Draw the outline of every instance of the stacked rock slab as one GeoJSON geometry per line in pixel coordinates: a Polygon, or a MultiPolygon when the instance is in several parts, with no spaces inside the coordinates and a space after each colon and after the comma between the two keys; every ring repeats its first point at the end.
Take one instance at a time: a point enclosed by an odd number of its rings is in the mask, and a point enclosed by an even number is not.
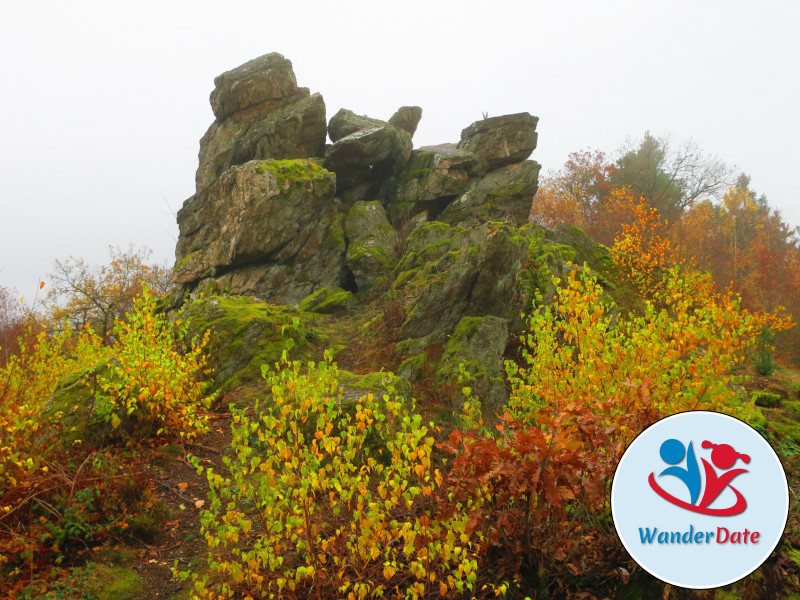
{"type": "Polygon", "coordinates": [[[423,112],[419,107],[403,106],[386,121],[341,109],[326,123],[324,98],[298,86],[290,61],[273,52],[216,77],[210,102],[216,119],[201,140],[195,193],[177,214],[180,233],[176,250],[176,304],[202,290],[254,296],[273,304],[295,304],[327,287],[340,294],[363,292],[379,281],[401,299],[406,318],[399,332],[406,341],[399,345],[399,353],[419,356],[428,348],[448,342],[442,374],[452,372],[462,345],[465,361],[483,355],[472,346],[491,332],[493,358],[484,375],[496,387],[502,343],[531,294],[520,275],[530,259],[528,215],[538,184],[539,163],[527,159],[537,144],[537,118],[525,113],[483,119],[462,130],[460,142],[413,149],[412,139],[423,112]]]}
{"type": "Polygon", "coordinates": [[[210,101],[216,119],[201,140],[196,184],[198,192],[210,185],[228,168],[256,159],[282,159],[303,158],[323,155],[326,136],[326,116],[323,98],[318,94],[310,95],[308,88],[298,88],[291,63],[280,54],[272,53],[249,62],[217,77],[210,101]]]}

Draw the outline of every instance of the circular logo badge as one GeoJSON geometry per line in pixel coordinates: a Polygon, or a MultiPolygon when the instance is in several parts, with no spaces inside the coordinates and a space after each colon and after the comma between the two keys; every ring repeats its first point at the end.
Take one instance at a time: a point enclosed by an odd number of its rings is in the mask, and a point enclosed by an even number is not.
{"type": "Polygon", "coordinates": [[[612,485],[611,504],[615,528],[626,550],[643,569],[667,583],[685,588],[706,589],[728,585],[748,575],[763,563],[778,544],[787,521],[789,504],[788,484],[780,460],[765,439],[748,425],[732,417],[715,412],[691,411],[664,418],[641,433],[628,447],[618,465],[612,485]]]}

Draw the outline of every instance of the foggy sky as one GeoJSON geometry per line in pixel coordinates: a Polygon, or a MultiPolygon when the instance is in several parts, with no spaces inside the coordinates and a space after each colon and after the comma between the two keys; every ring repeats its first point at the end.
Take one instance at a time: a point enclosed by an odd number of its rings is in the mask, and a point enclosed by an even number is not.
{"type": "Polygon", "coordinates": [[[15,287],[30,300],[38,281],[52,270],[52,261],[73,255],[95,263],[107,262],[109,245],[150,247],[155,261],[173,263],[177,227],[174,214],[193,193],[199,139],[214,119],[207,101],[216,75],[273,50],[292,60],[299,84],[324,95],[329,119],[340,107],[386,120],[401,104],[421,105],[424,115],[414,139],[415,146],[458,141],[462,129],[482,117],[526,111],[539,117],[539,147],[532,156],[547,170],[560,168],[570,151],[594,148],[613,156],[627,138],[638,140],[647,131],[678,143],[692,137],[702,149],[752,175],[752,188],[766,196],[792,226],[800,225],[794,150],[800,131],[795,112],[800,103],[800,5],[794,2],[687,1],[417,2],[212,2],[0,1],[0,285],[15,287]]]}

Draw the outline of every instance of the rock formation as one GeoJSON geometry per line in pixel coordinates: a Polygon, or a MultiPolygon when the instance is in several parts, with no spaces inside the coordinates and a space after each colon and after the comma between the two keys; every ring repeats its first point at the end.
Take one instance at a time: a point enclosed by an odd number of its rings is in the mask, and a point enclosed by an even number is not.
{"type": "Polygon", "coordinates": [[[180,234],[176,250],[176,304],[201,292],[255,296],[271,304],[298,305],[322,312],[351,309],[374,285],[400,298],[404,315],[397,352],[404,361],[401,372],[412,378],[435,346],[442,358],[433,368],[438,379],[452,377],[460,361],[475,365],[483,391],[499,403],[503,397],[499,366],[509,333],[520,326],[520,314],[536,289],[546,289],[550,279],[535,269],[560,269],[558,244],[547,241],[547,233],[527,221],[538,183],[539,164],[527,159],[536,147],[538,118],[525,113],[482,119],[462,130],[460,142],[413,149],[412,138],[422,115],[420,107],[402,107],[386,121],[340,109],[327,124],[323,97],[298,86],[289,60],[273,52],[216,77],[211,103],[216,119],[201,140],[195,193],[178,213],[180,234]]]}

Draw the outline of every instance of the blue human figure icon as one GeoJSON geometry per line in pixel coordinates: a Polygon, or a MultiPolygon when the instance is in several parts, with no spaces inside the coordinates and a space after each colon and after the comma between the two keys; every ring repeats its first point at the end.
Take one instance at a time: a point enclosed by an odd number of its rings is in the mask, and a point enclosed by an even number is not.
{"type": "Polygon", "coordinates": [[[684,447],[683,443],[676,439],[668,439],[661,444],[660,451],[660,456],[666,463],[672,465],[661,472],[658,476],[669,475],[676,476],[684,482],[688,489],[690,494],[690,503],[694,505],[700,493],[701,483],[700,472],[691,441],[687,451],[684,447]],[[677,466],[684,458],[686,455],[686,468],[677,466]]]}

